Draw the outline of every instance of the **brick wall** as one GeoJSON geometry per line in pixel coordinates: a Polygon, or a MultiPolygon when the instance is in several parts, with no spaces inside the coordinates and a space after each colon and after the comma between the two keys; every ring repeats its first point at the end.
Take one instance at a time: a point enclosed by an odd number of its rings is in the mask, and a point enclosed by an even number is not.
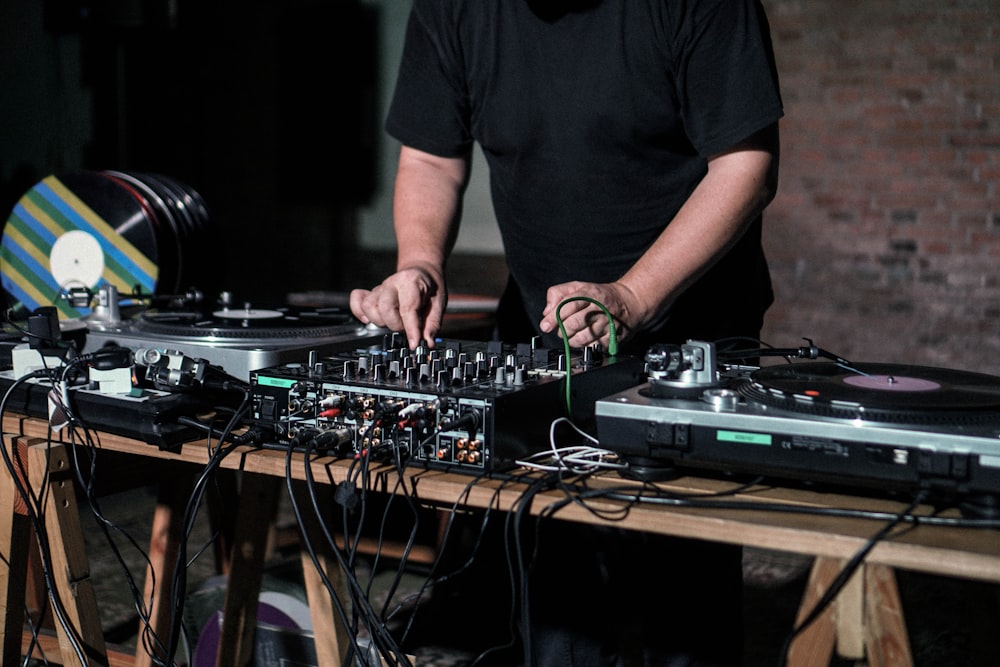
{"type": "Polygon", "coordinates": [[[786,112],[783,122],[780,192],[765,216],[765,238],[778,298],[766,322],[765,341],[778,346],[796,345],[803,337],[853,360],[919,364],[1000,373],[1000,4],[995,0],[763,0],[771,23],[786,112]]]}

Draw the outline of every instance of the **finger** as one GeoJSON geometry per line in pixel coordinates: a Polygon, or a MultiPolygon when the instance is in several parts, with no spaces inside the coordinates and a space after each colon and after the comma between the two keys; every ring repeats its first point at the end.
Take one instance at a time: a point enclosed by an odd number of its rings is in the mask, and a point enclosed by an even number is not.
{"type": "Polygon", "coordinates": [[[586,309],[589,305],[584,301],[573,301],[566,303],[560,308],[559,305],[563,299],[558,297],[556,300],[549,300],[543,312],[543,317],[540,323],[540,327],[543,332],[548,332],[556,329],[560,320],[565,324],[569,319],[582,310],[586,309]]]}
{"type": "Polygon", "coordinates": [[[371,321],[365,311],[364,302],[370,294],[370,290],[359,289],[355,289],[350,292],[349,299],[350,308],[353,315],[363,323],[367,324],[371,321]]]}
{"type": "Polygon", "coordinates": [[[599,342],[606,347],[610,337],[610,325],[605,314],[597,308],[586,308],[579,311],[564,322],[568,339],[572,347],[580,348],[589,346],[599,342]]]}
{"type": "Polygon", "coordinates": [[[592,329],[600,319],[596,316],[602,314],[599,310],[585,302],[576,302],[566,305],[561,309],[560,314],[564,325],[576,332],[586,329],[592,329]]]}
{"type": "Polygon", "coordinates": [[[424,322],[423,338],[432,346],[441,326],[446,308],[446,299],[442,298],[432,298],[430,304],[430,308],[424,322]]]}
{"type": "Polygon", "coordinates": [[[375,302],[371,307],[378,315],[379,321],[376,323],[395,331],[405,330],[405,314],[401,308],[397,292],[394,290],[381,290],[377,289],[373,291],[372,298],[375,302]]]}
{"type": "Polygon", "coordinates": [[[402,327],[407,338],[409,348],[412,350],[417,348],[424,336],[424,319],[418,310],[411,309],[401,313],[402,327]]]}
{"type": "Polygon", "coordinates": [[[425,290],[421,286],[407,283],[399,291],[394,293],[394,311],[398,319],[397,329],[403,331],[406,336],[410,349],[415,349],[423,339],[426,317],[429,305],[425,290]]]}
{"type": "MultiPolygon", "coordinates": [[[[580,296],[585,292],[586,283],[572,282],[570,283],[564,283],[552,286],[546,291],[546,305],[543,312],[544,316],[555,312],[562,301],[574,296],[580,296]]],[[[573,301],[563,307],[562,311],[571,304],[577,304],[581,302],[573,301]]]]}

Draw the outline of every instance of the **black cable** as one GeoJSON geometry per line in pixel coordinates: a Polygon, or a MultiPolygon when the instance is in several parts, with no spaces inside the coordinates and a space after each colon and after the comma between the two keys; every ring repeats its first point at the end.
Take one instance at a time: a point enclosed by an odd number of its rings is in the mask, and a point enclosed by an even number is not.
{"type": "MultiPolygon", "coordinates": [[[[330,596],[338,616],[343,624],[348,630],[347,634],[351,647],[349,654],[358,653],[357,634],[353,628],[348,615],[347,610],[325,572],[313,545],[311,537],[306,529],[307,524],[304,519],[293,485],[294,477],[291,471],[291,466],[294,448],[289,446],[286,453],[285,468],[286,485],[289,495],[290,505],[299,527],[302,544],[309,555],[314,567],[330,596]]],[[[344,577],[352,577],[353,573],[348,571],[341,560],[338,549],[333,551],[344,577]]],[[[309,467],[309,456],[304,454],[304,461],[307,468],[309,467]]]]}
{"type": "MultiPolygon", "coordinates": [[[[702,500],[696,496],[687,497],[662,495],[652,496],[637,494],[630,489],[620,488],[615,490],[607,489],[595,489],[588,493],[593,497],[605,497],[626,502],[636,502],[696,508],[759,511],[884,521],[895,519],[899,515],[889,512],[830,507],[811,507],[793,504],[744,501],[730,501],[702,500]]],[[[1000,519],[980,519],[909,514],[902,519],[906,522],[915,525],[927,525],[985,529],[1000,529],[1000,519]]],[[[564,500],[560,503],[564,505],[572,501],[564,500]]]]}
{"type": "Polygon", "coordinates": [[[219,446],[214,450],[210,450],[209,460],[196,481],[181,523],[181,538],[179,542],[175,571],[170,591],[171,597],[171,609],[168,641],[166,654],[162,660],[153,655],[150,656],[156,664],[171,667],[175,664],[174,659],[182,629],[182,616],[186,595],[187,569],[189,565],[187,561],[187,541],[193,531],[196,516],[201,506],[207,484],[213,477],[216,470],[227,456],[241,447],[241,443],[224,444],[233,430],[241,423],[251,407],[251,399],[249,394],[245,394],[243,402],[234,412],[219,438],[219,446]]]}
{"type": "MultiPolygon", "coordinates": [[[[351,519],[353,504],[343,503],[343,554],[328,529],[317,500],[310,462],[311,446],[317,439],[309,436],[304,459],[307,488],[319,526],[347,581],[347,587],[352,599],[352,617],[349,622],[331,583],[319,565],[315,550],[308,535],[304,535],[306,547],[323,582],[339,608],[339,613],[352,638],[351,653],[361,651],[356,639],[358,619],[364,618],[372,640],[369,650],[373,649],[385,659],[396,659],[401,652],[397,643],[384,628],[384,613],[378,614],[371,606],[368,592],[362,589],[356,577],[357,554],[364,522],[369,470],[376,448],[387,446],[385,442],[377,443],[373,436],[383,425],[390,423],[385,419],[387,408],[384,404],[379,406],[368,425],[358,436],[360,451],[351,462],[344,488],[360,488],[357,537],[352,540],[351,519]]],[[[387,449],[396,455],[395,463],[398,479],[402,480],[404,467],[397,448],[391,447],[387,449]]],[[[290,484],[290,472],[286,471],[295,514],[301,525],[302,514],[290,484]]],[[[404,555],[404,563],[416,535],[414,527],[404,555]]],[[[392,436],[391,424],[385,434],[392,436]]],[[[373,566],[372,575],[377,568],[377,562],[373,566]]],[[[295,448],[290,446],[288,457],[295,448]]],[[[397,491],[401,485],[397,480],[397,491]]]]}
{"type": "MultiPolygon", "coordinates": [[[[39,495],[35,495],[28,485],[28,471],[22,460],[17,467],[12,461],[4,444],[0,449],[3,458],[17,492],[24,502],[28,519],[35,533],[35,538],[38,545],[41,569],[54,615],[65,631],[72,648],[81,664],[87,664],[82,638],[69,621],[55,582],[52,567],[51,553],[45,524],[43,520],[46,489],[41,489],[39,495]]],[[[52,378],[52,370],[45,368],[27,374],[15,380],[0,399],[0,421],[7,411],[7,404],[14,392],[15,388],[32,380],[42,378],[52,378]]],[[[48,445],[52,443],[50,431],[48,445]]],[[[15,456],[18,449],[14,446],[15,456]]]]}
{"type": "MultiPolygon", "coordinates": [[[[401,555],[399,559],[400,563],[390,585],[387,590],[386,598],[379,616],[383,623],[387,620],[386,615],[390,604],[401,582],[403,573],[419,533],[420,521],[420,509],[411,495],[406,492],[404,479],[405,467],[405,460],[399,448],[392,447],[393,458],[392,462],[396,473],[396,479],[393,489],[387,491],[387,500],[382,515],[374,557],[371,567],[371,574],[369,584],[369,592],[378,571],[378,564],[380,559],[386,526],[391,516],[390,512],[395,503],[401,496],[406,503],[406,507],[410,510],[413,521],[401,555]]],[[[394,426],[392,434],[398,433],[398,427],[394,426]]],[[[362,491],[367,494],[367,490],[362,491]]]]}
{"type": "MultiPolygon", "coordinates": [[[[333,546],[331,550],[338,561],[342,572],[346,574],[345,579],[352,597],[353,610],[369,620],[368,628],[373,642],[382,642],[390,648],[389,654],[381,657],[396,657],[402,655],[400,649],[384,627],[378,621],[378,617],[354,575],[354,564],[336,548],[336,542],[322,518],[322,513],[317,503],[315,494],[311,494],[314,512],[317,518],[317,525],[329,545],[333,546]]],[[[309,537],[302,531],[306,545],[318,573],[331,596],[336,600],[336,592],[319,562],[309,537]]],[[[307,488],[315,486],[311,468],[307,460],[305,468],[307,488]]],[[[359,648],[354,632],[348,632],[352,637],[351,641],[352,651],[357,652],[359,648]]],[[[402,656],[402,665],[410,666],[409,660],[402,656]]],[[[351,623],[346,626],[353,629],[351,623]]],[[[297,518],[302,516],[297,511],[297,518]]],[[[345,548],[347,540],[345,535],[345,548]]]]}
{"type": "MultiPolygon", "coordinates": [[[[472,565],[480,546],[491,509],[487,508],[474,544],[470,551],[470,557],[453,571],[442,574],[437,574],[451,537],[455,519],[463,505],[463,500],[467,498],[472,489],[482,480],[484,476],[476,476],[471,478],[450,508],[447,514],[447,518],[439,539],[435,557],[430,566],[428,575],[416,593],[409,597],[416,599],[416,603],[410,614],[402,634],[401,643],[408,636],[416,619],[420,602],[427,591],[446,583],[456,576],[467,570],[472,565]]],[[[416,499],[416,485],[419,475],[410,479],[411,487],[405,491],[410,496],[416,499]]],[[[494,494],[494,499],[499,500],[499,489],[494,494]]],[[[391,612],[387,618],[391,618],[395,612],[391,612]]]]}
{"type": "Polygon", "coordinates": [[[873,535],[865,544],[848,562],[841,570],[810,612],[803,621],[794,628],[785,639],[779,654],[779,667],[784,667],[792,640],[818,619],[840,592],[861,565],[865,558],[875,546],[886,538],[892,530],[904,522],[905,517],[911,514],[924,499],[922,494],[918,494],[910,505],[873,535]]]}
{"type": "MultiPolygon", "coordinates": [[[[482,651],[472,662],[469,667],[473,667],[490,658],[493,654],[516,647],[519,635],[524,645],[529,646],[517,628],[517,618],[525,616],[525,612],[528,608],[528,603],[523,594],[524,579],[523,574],[525,568],[521,567],[519,540],[515,540],[511,544],[512,520],[513,513],[509,509],[504,516],[504,549],[506,556],[508,584],[512,595],[508,613],[507,633],[509,638],[507,642],[490,647],[482,651]],[[519,555],[513,557],[512,552],[519,555]]],[[[530,471],[519,474],[510,475],[502,478],[501,483],[494,491],[488,511],[484,512],[474,550],[467,562],[466,568],[472,565],[481,542],[485,535],[491,516],[491,511],[501,511],[500,501],[502,492],[512,484],[527,480],[530,489],[537,479],[536,475],[530,471]]],[[[525,496],[523,491],[512,507],[524,507],[520,500],[525,496]]],[[[485,476],[476,477],[477,482],[488,478],[485,476]]],[[[520,528],[515,526],[518,533],[520,528]]]]}
{"type": "MultiPolygon", "coordinates": [[[[115,556],[125,569],[139,617],[144,618],[141,597],[137,592],[137,588],[120,552],[108,533],[91,486],[84,479],[77,455],[77,446],[83,446],[92,452],[96,449],[89,429],[73,413],[67,389],[71,378],[77,367],[85,365],[104,366],[118,366],[124,358],[118,349],[103,349],[96,353],[74,357],[62,367],[58,383],[54,379],[56,369],[43,369],[20,378],[8,389],[0,406],[0,416],[6,412],[6,402],[16,386],[24,382],[41,377],[53,379],[49,396],[62,407],[70,427],[70,441],[68,449],[77,479],[87,494],[88,504],[97,517],[115,556]]],[[[11,474],[29,510],[42,556],[43,577],[46,581],[55,612],[61,623],[66,626],[65,613],[58,599],[58,591],[51,579],[51,555],[49,551],[47,534],[37,518],[44,501],[40,497],[32,498],[19,483],[19,475],[11,474]]],[[[76,654],[82,655],[81,640],[74,631],[67,629],[76,654]]],[[[20,461],[21,474],[26,477],[25,465],[20,461]]],[[[94,462],[92,457],[90,478],[94,473],[94,462]]],[[[141,549],[132,541],[141,554],[141,549]]]]}
{"type": "Polygon", "coordinates": [[[238,445],[230,445],[215,450],[196,482],[186,507],[181,523],[181,533],[170,592],[171,607],[168,642],[166,654],[161,658],[155,655],[150,656],[156,664],[166,667],[176,665],[174,658],[178,647],[182,625],[181,621],[187,590],[187,570],[190,565],[187,558],[187,541],[193,531],[196,516],[201,507],[206,487],[212,475],[221,464],[222,460],[236,449],[238,445]]]}
{"type": "Polygon", "coordinates": [[[78,482],[83,490],[91,513],[96,520],[105,540],[122,571],[137,615],[144,629],[142,635],[143,645],[154,645],[161,651],[165,648],[150,626],[150,611],[143,597],[143,593],[125,559],[111,531],[121,536],[142,559],[149,577],[150,591],[156,591],[155,573],[149,556],[132,535],[124,530],[104,514],[94,487],[94,481],[97,476],[97,453],[100,449],[99,442],[95,445],[88,436],[85,442],[79,444],[89,455],[89,474],[85,475],[80,465],[79,447],[70,447],[71,457],[78,482]]]}
{"type": "MultiPolygon", "coordinates": [[[[526,561],[521,537],[522,531],[521,527],[525,517],[529,512],[532,502],[537,494],[550,489],[558,483],[558,479],[565,471],[547,472],[537,479],[530,480],[528,488],[520,494],[507,517],[508,535],[512,536],[514,549],[515,576],[520,596],[522,649],[525,667],[533,666],[531,627],[530,577],[532,566],[536,559],[540,541],[539,536],[544,517],[539,516],[535,524],[536,533],[531,557],[526,561]]],[[[510,560],[510,551],[507,556],[510,560]]]]}
{"type": "MultiPolygon", "coordinates": [[[[646,483],[639,489],[588,489],[564,482],[563,471],[548,473],[530,486],[515,502],[508,520],[516,527],[512,532],[518,546],[515,551],[520,584],[525,665],[531,665],[530,602],[528,580],[530,568],[525,565],[519,527],[525,509],[540,491],[559,487],[567,496],[540,509],[539,519],[549,517],[568,504],[580,504],[602,518],[609,519],[609,514],[588,507],[585,500],[597,498],[614,499],[623,502],[626,509],[642,503],[664,504],[691,507],[737,509],[785,512],[882,520],[887,522],[852,558],[824,594],[810,614],[786,639],[782,653],[783,660],[792,640],[815,620],[837,595],[870,551],[897,527],[906,524],[930,524],[974,527],[991,529],[1000,528],[1000,520],[962,519],[914,515],[913,511],[927,499],[924,492],[918,493],[906,508],[899,513],[877,512],[836,508],[811,508],[794,505],[709,500],[731,494],[733,490],[717,493],[685,495],[679,494],[661,494],[661,489],[646,483]],[[650,497],[643,492],[657,494],[650,497]]],[[[539,522],[536,526],[536,548],[538,543],[539,522]]]]}

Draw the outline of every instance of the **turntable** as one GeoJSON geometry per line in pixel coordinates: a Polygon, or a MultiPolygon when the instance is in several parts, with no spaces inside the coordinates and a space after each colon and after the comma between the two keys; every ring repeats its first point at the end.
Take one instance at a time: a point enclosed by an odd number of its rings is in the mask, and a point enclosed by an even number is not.
{"type": "MultiPolygon", "coordinates": [[[[249,380],[250,371],[302,359],[310,353],[325,354],[352,349],[370,338],[381,337],[386,331],[362,324],[345,309],[335,307],[313,308],[286,306],[256,307],[247,302],[237,307],[230,302],[229,293],[224,293],[218,302],[209,306],[198,302],[144,310],[129,319],[116,319],[98,306],[90,316],[83,318],[87,327],[83,352],[90,352],[110,343],[133,349],[151,348],[172,350],[191,357],[207,360],[238,379],[249,380]]],[[[102,303],[114,303],[112,296],[100,299],[102,303]]]]}
{"type": "Polygon", "coordinates": [[[911,494],[925,489],[942,502],[958,503],[968,512],[995,515],[1000,512],[1000,377],[971,372],[916,366],[873,363],[852,364],[844,360],[798,362],[754,368],[726,367],[716,364],[713,344],[691,341],[667,354],[646,354],[650,370],[648,382],[599,400],[595,406],[599,442],[625,458],[637,476],[661,478],[687,470],[716,471],[727,475],[762,476],[815,485],[826,485],[882,494],[911,494]],[[656,361],[671,360],[668,372],[656,361]]]}

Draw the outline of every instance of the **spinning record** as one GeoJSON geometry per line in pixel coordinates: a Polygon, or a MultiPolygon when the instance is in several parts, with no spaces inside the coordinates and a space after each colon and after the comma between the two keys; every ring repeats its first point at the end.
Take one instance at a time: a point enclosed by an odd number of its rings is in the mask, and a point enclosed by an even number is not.
{"type": "Polygon", "coordinates": [[[1000,409],[1000,377],[966,371],[906,365],[859,363],[848,368],[834,362],[818,362],[764,367],[752,373],[749,382],[740,389],[748,399],[779,408],[821,416],[891,422],[922,423],[965,423],[988,419],[995,420],[1000,409]]]}
{"type": "Polygon", "coordinates": [[[189,188],[160,176],[108,171],[81,171],[48,176],[31,188],[20,198],[7,220],[0,245],[0,278],[10,306],[31,311],[42,306],[55,306],[63,319],[78,318],[90,313],[90,307],[76,308],[65,297],[71,288],[85,288],[96,294],[104,284],[114,285],[122,295],[139,290],[144,295],[178,292],[187,275],[184,250],[207,245],[203,238],[209,229],[207,215],[200,197],[189,188]]]}
{"type": "Polygon", "coordinates": [[[195,340],[202,338],[245,341],[255,339],[287,339],[303,341],[309,339],[321,339],[342,335],[359,327],[358,322],[347,311],[337,308],[297,308],[286,306],[275,308],[256,308],[248,305],[243,308],[224,308],[206,312],[194,311],[148,310],[142,313],[134,325],[137,332],[195,340]]]}

